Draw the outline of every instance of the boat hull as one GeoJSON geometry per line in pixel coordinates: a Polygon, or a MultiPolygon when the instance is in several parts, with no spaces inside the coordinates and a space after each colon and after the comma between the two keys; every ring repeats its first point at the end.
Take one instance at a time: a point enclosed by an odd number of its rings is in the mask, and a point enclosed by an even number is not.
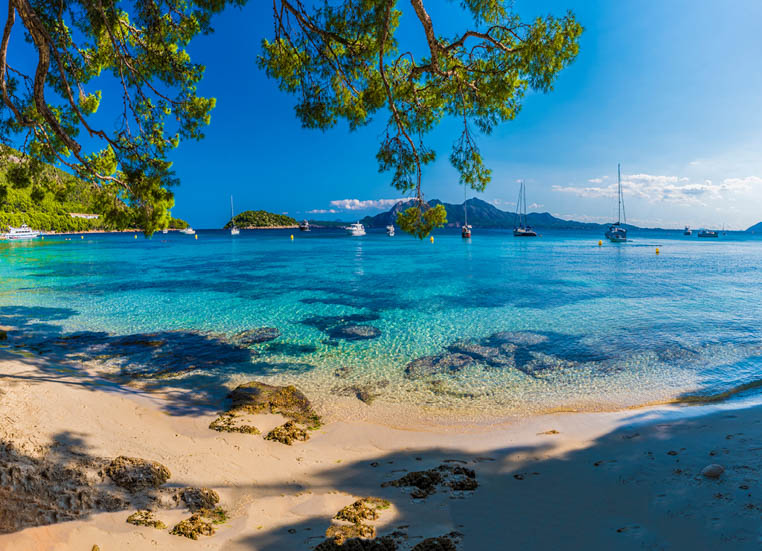
{"type": "Polygon", "coordinates": [[[520,229],[514,229],[513,232],[514,237],[536,237],[537,233],[532,230],[520,229]]]}

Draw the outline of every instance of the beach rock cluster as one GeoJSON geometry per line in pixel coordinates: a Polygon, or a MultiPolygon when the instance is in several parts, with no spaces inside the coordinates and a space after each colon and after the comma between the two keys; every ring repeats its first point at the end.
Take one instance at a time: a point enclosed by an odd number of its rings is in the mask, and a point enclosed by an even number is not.
{"type": "Polygon", "coordinates": [[[155,517],[153,512],[148,510],[138,510],[127,518],[126,522],[138,526],[146,526],[162,530],[168,527],[160,520],[155,517]]]}
{"type": "Polygon", "coordinates": [[[305,441],[309,439],[308,430],[314,430],[320,427],[321,423],[320,417],[315,413],[307,397],[294,386],[276,386],[252,380],[235,388],[228,396],[231,401],[231,408],[222,413],[209,425],[210,429],[222,432],[235,432],[253,434],[261,433],[256,427],[239,422],[242,417],[248,414],[259,414],[266,413],[283,415],[291,420],[275,428],[266,435],[264,439],[291,445],[296,441],[305,441]]]}
{"type": "Polygon", "coordinates": [[[296,441],[307,441],[309,436],[306,430],[302,428],[292,421],[289,421],[284,424],[274,428],[265,436],[265,440],[276,441],[287,445],[291,445],[296,441]]]}
{"type": "Polygon", "coordinates": [[[170,477],[169,469],[157,462],[138,458],[122,456],[112,459],[85,456],[61,446],[21,451],[9,443],[0,442],[0,533],[12,532],[27,527],[74,520],[96,511],[114,512],[134,508],[139,510],[126,519],[131,524],[161,528],[161,522],[148,511],[158,508],[175,506],[179,500],[175,489],[161,487],[170,477]]]}
{"type": "Polygon", "coordinates": [[[187,519],[183,520],[174,526],[169,534],[186,537],[190,539],[197,540],[201,536],[212,536],[215,532],[212,520],[206,517],[201,513],[194,513],[187,519]]]}
{"type": "Polygon", "coordinates": [[[186,488],[181,492],[180,497],[191,512],[197,512],[201,510],[213,510],[220,500],[219,495],[213,490],[206,488],[186,488]]]}
{"type": "Polygon", "coordinates": [[[326,531],[326,540],[316,547],[317,551],[341,550],[345,551],[349,549],[381,551],[392,551],[397,549],[397,545],[393,538],[389,537],[376,539],[376,530],[374,526],[367,524],[367,521],[379,520],[380,512],[389,509],[391,505],[387,500],[374,497],[364,497],[346,506],[336,513],[331,524],[326,531]]]}
{"type": "Polygon", "coordinates": [[[163,484],[171,477],[171,473],[166,467],[155,461],[146,460],[138,458],[123,456],[119,456],[110,462],[105,471],[117,486],[124,488],[133,493],[150,488],[157,488],[163,484]]]}
{"type": "Polygon", "coordinates": [[[446,487],[451,490],[461,492],[475,490],[478,486],[475,471],[469,468],[459,465],[443,464],[435,468],[423,471],[417,471],[411,472],[396,480],[382,483],[382,488],[390,486],[411,489],[410,496],[417,499],[423,499],[435,493],[438,488],[446,487]]]}

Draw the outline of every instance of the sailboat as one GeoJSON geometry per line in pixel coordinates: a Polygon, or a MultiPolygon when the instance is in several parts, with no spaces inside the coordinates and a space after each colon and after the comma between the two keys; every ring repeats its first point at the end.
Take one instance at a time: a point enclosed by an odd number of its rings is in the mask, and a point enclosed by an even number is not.
{"type": "Polygon", "coordinates": [[[536,237],[537,235],[535,231],[527,224],[526,199],[526,190],[524,181],[521,181],[518,201],[514,220],[515,224],[513,235],[516,237],[536,237]]]}
{"type": "Polygon", "coordinates": [[[232,228],[231,226],[230,232],[231,236],[234,236],[239,235],[240,231],[238,227],[235,225],[234,218],[233,198],[232,194],[230,198],[231,206],[231,220],[233,223],[232,228]]]}
{"type": "Polygon", "coordinates": [[[609,226],[609,228],[605,235],[611,242],[623,242],[627,241],[627,230],[622,225],[622,217],[624,213],[625,225],[626,223],[626,215],[624,209],[623,197],[621,183],[621,165],[618,163],[618,218],[617,222],[609,226]]]}
{"type": "Polygon", "coordinates": [[[467,189],[464,183],[464,223],[462,227],[462,238],[467,239],[471,239],[471,231],[472,227],[468,224],[467,215],[467,189]]]}

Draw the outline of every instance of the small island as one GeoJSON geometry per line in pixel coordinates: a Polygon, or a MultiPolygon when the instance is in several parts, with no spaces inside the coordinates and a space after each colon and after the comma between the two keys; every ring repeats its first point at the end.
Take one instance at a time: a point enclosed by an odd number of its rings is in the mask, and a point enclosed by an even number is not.
{"type": "Polygon", "coordinates": [[[273,213],[262,210],[247,210],[235,216],[225,225],[223,229],[229,229],[234,226],[243,229],[273,229],[294,228],[298,227],[297,221],[293,218],[286,215],[273,213]]]}

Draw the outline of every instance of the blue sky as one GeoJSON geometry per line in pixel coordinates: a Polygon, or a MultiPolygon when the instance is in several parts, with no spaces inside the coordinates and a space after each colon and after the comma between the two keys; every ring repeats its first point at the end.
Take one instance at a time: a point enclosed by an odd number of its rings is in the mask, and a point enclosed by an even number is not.
{"type": "MultiPolygon", "coordinates": [[[[549,13],[559,16],[571,8],[585,28],[576,62],[561,74],[551,94],[529,94],[518,118],[479,140],[484,159],[493,170],[493,181],[480,197],[510,211],[518,191],[517,179],[526,179],[531,209],[578,220],[607,222],[615,212],[616,166],[621,161],[629,222],[661,227],[706,226],[744,228],[762,219],[762,32],[762,2],[751,0],[724,2],[669,0],[616,1],[516,0],[515,9],[526,18],[549,13]]],[[[218,98],[205,141],[184,143],[172,156],[180,181],[173,213],[200,228],[222,226],[229,217],[229,195],[235,196],[236,211],[259,208],[300,217],[347,220],[378,212],[400,196],[389,184],[389,176],[378,173],[375,155],[384,118],[351,134],[344,124],[323,132],[302,129],[293,112],[294,99],[283,93],[257,68],[255,60],[261,38],[272,35],[271,3],[251,0],[245,9],[231,9],[217,18],[215,34],[197,39],[190,49],[193,58],[208,67],[200,93],[218,98]]],[[[464,192],[446,158],[458,131],[454,122],[446,122],[428,138],[440,159],[423,173],[426,197],[458,203],[464,192]]],[[[426,0],[438,32],[448,35],[465,27],[456,2],[426,0]]],[[[403,39],[419,47],[425,43],[417,21],[407,13],[401,29],[403,39]]]]}

